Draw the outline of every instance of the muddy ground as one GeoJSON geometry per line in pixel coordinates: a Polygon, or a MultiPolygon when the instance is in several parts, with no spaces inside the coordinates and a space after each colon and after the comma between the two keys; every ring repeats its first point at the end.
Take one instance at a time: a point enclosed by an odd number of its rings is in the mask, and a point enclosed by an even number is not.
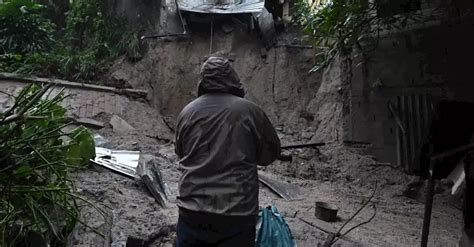
{"type": "MultiPolygon", "coordinates": [[[[335,244],[343,246],[418,246],[421,240],[423,213],[423,190],[426,182],[419,178],[406,175],[401,169],[391,164],[378,164],[375,157],[364,155],[364,146],[348,146],[341,143],[341,133],[342,113],[345,100],[341,92],[344,88],[341,68],[335,67],[329,69],[323,74],[307,74],[313,63],[314,50],[289,48],[283,44],[300,44],[301,40],[279,35],[278,43],[284,45],[265,50],[256,37],[236,27],[232,33],[224,33],[217,28],[214,49],[235,59],[234,65],[248,91],[247,98],[262,106],[276,127],[283,144],[324,141],[329,144],[319,149],[308,148],[291,150],[294,160],[290,162],[278,161],[262,170],[272,177],[300,187],[300,200],[286,201],[261,185],[260,192],[260,206],[275,205],[285,217],[299,246],[316,246],[326,238],[327,234],[303,222],[300,218],[334,232],[362,205],[376,186],[376,192],[371,204],[344,228],[343,232],[371,217],[376,207],[376,217],[369,223],[356,228],[335,244]],[[317,219],[314,215],[316,201],[327,201],[340,207],[338,222],[328,223],[317,219]]],[[[116,133],[110,125],[97,131],[109,141],[107,147],[120,149],[137,150],[154,157],[172,194],[167,208],[162,208],[140,182],[114,173],[101,167],[94,166],[75,173],[74,178],[79,192],[89,201],[104,211],[103,216],[88,203],[83,202],[82,221],[99,230],[105,239],[84,226],[77,227],[69,242],[71,246],[113,246],[123,246],[129,236],[145,239],[153,246],[172,246],[177,218],[176,197],[179,175],[177,160],[173,147],[173,133],[174,119],[183,106],[194,98],[200,63],[203,56],[208,55],[209,42],[207,33],[193,33],[192,39],[164,40],[149,44],[145,58],[137,63],[122,60],[115,64],[107,78],[110,84],[119,83],[128,87],[147,89],[150,93],[148,100],[131,101],[120,116],[137,129],[128,133],[116,133]]],[[[430,246],[457,246],[462,224],[461,199],[449,197],[446,186],[438,185],[435,200],[431,227],[430,246]]],[[[108,124],[111,114],[101,113],[93,117],[108,124]]]]}
{"type": "MultiPolygon", "coordinates": [[[[421,193],[408,193],[411,187],[419,178],[408,176],[396,168],[384,165],[377,165],[372,158],[360,154],[361,149],[329,144],[318,151],[313,149],[303,149],[293,150],[292,155],[296,158],[291,162],[278,161],[269,167],[261,168],[273,177],[300,187],[302,200],[290,201],[284,200],[262,185],[260,191],[260,206],[275,205],[285,217],[299,246],[315,246],[326,238],[325,233],[301,221],[299,217],[334,232],[361,206],[362,202],[368,198],[377,183],[377,191],[372,201],[377,210],[375,218],[368,224],[358,227],[347,235],[345,239],[337,242],[342,246],[418,246],[420,241],[423,213],[424,208],[421,193]],[[314,215],[314,201],[327,201],[340,207],[338,222],[328,223],[317,219],[314,215]]],[[[75,173],[74,178],[81,194],[107,212],[105,219],[89,206],[85,205],[83,213],[84,220],[104,233],[108,233],[113,246],[123,246],[128,236],[144,239],[154,239],[152,246],[172,246],[175,226],[177,219],[176,196],[179,173],[172,142],[155,138],[150,138],[146,128],[127,134],[116,134],[109,126],[98,132],[111,142],[106,146],[120,149],[141,150],[144,155],[152,155],[156,157],[164,178],[172,193],[168,208],[162,208],[140,182],[114,173],[101,167],[93,166],[88,169],[75,173]]],[[[430,239],[430,246],[456,246],[461,227],[461,206],[460,201],[447,195],[447,191],[440,187],[435,198],[430,239]]],[[[102,246],[105,240],[89,230],[79,227],[72,238],[71,246],[102,246]]],[[[353,226],[370,218],[374,210],[370,203],[344,230],[349,229],[353,226]]],[[[149,118],[140,120],[151,125],[160,119],[149,118]]],[[[123,117],[131,123],[136,123],[133,117],[123,117]]],[[[109,116],[101,116],[101,120],[106,120],[109,116]]],[[[289,137],[282,135],[283,141],[289,137]]]]}

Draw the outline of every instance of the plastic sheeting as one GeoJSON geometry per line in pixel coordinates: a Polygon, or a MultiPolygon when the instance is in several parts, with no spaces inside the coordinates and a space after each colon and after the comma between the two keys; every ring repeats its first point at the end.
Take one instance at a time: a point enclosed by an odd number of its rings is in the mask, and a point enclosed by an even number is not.
{"type": "Polygon", "coordinates": [[[269,207],[261,209],[259,215],[260,219],[259,226],[256,239],[256,247],[296,247],[297,245],[292,235],[289,227],[282,215],[278,212],[277,208],[273,206],[269,206],[269,207]]]}
{"type": "Polygon", "coordinates": [[[137,171],[138,163],[140,156],[140,151],[117,150],[113,150],[105,148],[100,147],[96,147],[96,156],[94,160],[90,160],[94,163],[105,167],[126,176],[133,178],[137,176],[137,171]]]}

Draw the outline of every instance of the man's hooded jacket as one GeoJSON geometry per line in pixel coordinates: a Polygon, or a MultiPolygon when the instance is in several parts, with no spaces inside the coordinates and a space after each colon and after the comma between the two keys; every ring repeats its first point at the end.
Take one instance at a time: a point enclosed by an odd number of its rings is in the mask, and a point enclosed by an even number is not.
{"type": "Polygon", "coordinates": [[[198,86],[198,97],[184,108],[180,114],[177,121],[175,151],[179,158],[180,167],[183,171],[179,184],[178,206],[188,210],[233,216],[258,215],[258,184],[257,165],[268,165],[276,159],[280,152],[280,141],[272,125],[264,112],[255,104],[243,98],[244,91],[238,76],[227,59],[216,57],[211,57],[204,62],[201,71],[201,76],[198,86]]]}

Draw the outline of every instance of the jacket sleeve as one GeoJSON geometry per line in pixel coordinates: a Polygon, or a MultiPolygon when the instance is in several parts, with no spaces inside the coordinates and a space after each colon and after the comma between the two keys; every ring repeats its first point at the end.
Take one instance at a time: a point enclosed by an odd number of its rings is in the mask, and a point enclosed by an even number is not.
{"type": "Polygon", "coordinates": [[[180,137],[181,131],[182,133],[181,115],[178,118],[175,130],[175,138],[174,142],[175,148],[175,154],[180,158],[182,158],[183,154],[182,153],[182,141],[180,137]]]}
{"type": "Polygon", "coordinates": [[[280,140],[273,126],[265,113],[262,110],[257,122],[257,130],[259,139],[258,154],[258,165],[266,166],[270,164],[274,161],[279,157],[281,151],[280,146],[280,140]]]}
{"type": "Polygon", "coordinates": [[[178,135],[176,135],[175,138],[175,154],[180,158],[182,157],[182,153],[180,145],[180,138],[179,140],[178,135]]]}

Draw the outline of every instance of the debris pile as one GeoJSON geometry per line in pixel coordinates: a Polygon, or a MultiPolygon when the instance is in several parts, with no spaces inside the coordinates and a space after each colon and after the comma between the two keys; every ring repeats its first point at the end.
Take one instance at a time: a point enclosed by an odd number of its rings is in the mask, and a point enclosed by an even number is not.
{"type": "MultiPolygon", "coordinates": [[[[171,193],[166,183],[163,181],[157,158],[149,155],[141,155],[139,151],[121,150],[116,150],[100,147],[102,145],[107,144],[104,138],[97,134],[96,133],[95,138],[98,142],[96,145],[96,154],[95,158],[90,160],[95,164],[102,166],[112,171],[129,178],[139,180],[146,185],[146,187],[160,205],[165,208],[169,197],[171,193]]],[[[118,116],[113,116],[112,119],[118,119],[118,116]]],[[[116,129],[116,125],[111,124],[115,130],[116,129]]],[[[127,124],[124,120],[121,120],[122,123],[127,124]]]]}

